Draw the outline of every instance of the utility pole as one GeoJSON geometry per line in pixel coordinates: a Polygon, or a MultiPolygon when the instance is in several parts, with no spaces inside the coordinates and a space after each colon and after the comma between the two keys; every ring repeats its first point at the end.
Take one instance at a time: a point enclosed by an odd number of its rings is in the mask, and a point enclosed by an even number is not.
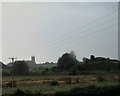
{"type": "Polygon", "coordinates": [[[18,58],[11,57],[13,58],[8,58],[12,60],[12,75],[11,73],[12,77],[11,80],[12,78],[12,88],[14,86],[13,81],[14,83],[14,79],[13,68],[14,60],[18,58]]]}

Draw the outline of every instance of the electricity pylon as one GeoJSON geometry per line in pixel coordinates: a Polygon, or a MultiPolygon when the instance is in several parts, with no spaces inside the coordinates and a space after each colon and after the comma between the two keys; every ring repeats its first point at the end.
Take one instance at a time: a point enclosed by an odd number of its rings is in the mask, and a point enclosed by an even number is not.
{"type": "Polygon", "coordinates": [[[12,60],[12,75],[11,73],[12,77],[11,80],[12,78],[12,86],[10,87],[13,87],[14,86],[13,81],[14,83],[14,79],[13,68],[14,60],[18,58],[11,57],[13,58],[8,58],[12,60]]]}

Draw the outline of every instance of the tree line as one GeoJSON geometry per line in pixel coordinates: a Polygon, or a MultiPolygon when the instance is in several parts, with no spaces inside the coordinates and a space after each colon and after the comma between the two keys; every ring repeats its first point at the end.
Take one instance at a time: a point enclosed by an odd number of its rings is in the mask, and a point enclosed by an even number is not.
{"type": "MultiPolygon", "coordinates": [[[[119,72],[120,68],[120,61],[111,59],[110,58],[100,57],[96,57],[93,55],[90,56],[90,58],[83,57],[82,62],[80,62],[80,61],[76,59],[76,55],[75,55],[74,51],[69,52],[71,53],[64,53],[59,59],[58,58],[57,65],[51,68],[46,68],[40,73],[44,75],[55,74],[55,73],[58,74],[64,74],[66,73],[70,75],[76,75],[81,73],[81,72],[85,73],[83,72],[89,72],[87,73],[99,71],[114,72],[119,72]]],[[[9,67],[7,67],[3,66],[3,76],[8,75],[10,75],[12,70],[12,68],[13,68],[13,74],[16,75],[28,75],[32,74],[32,72],[29,67],[26,63],[25,61],[16,61],[15,63],[14,61],[13,67],[9,67]]],[[[45,63],[43,64],[52,64],[47,62],[45,63]]],[[[39,72],[41,70],[40,68],[39,72]]],[[[53,61],[52,63],[54,64],[53,61]]],[[[35,74],[37,74],[36,72],[35,74]]]]}

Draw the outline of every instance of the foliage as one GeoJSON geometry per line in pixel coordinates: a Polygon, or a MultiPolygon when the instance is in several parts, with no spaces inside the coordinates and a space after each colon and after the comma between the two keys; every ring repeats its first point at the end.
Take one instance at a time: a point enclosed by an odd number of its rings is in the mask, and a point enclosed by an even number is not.
{"type": "Polygon", "coordinates": [[[29,68],[27,64],[23,61],[16,61],[13,65],[13,69],[14,75],[28,75],[29,73],[29,68]]]}
{"type": "Polygon", "coordinates": [[[72,67],[77,65],[79,62],[76,58],[76,57],[68,53],[64,53],[66,54],[63,54],[61,58],[60,57],[58,61],[57,65],[58,63],[57,68],[63,70],[68,70],[72,68],[72,67]]]}
{"type": "Polygon", "coordinates": [[[92,85],[90,86],[84,87],[82,88],[78,87],[74,88],[69,91],[65,92],[56,92],[54,96],[120,96],[120,90],[119,92],[120,88],[120,85],[115,85],[117,86],[113,85],[115,86],[101,86],[103,87],[97,86],[92,85]]]}
{"type": "Polygon", "coordinates": [[[120,68],[120,64],[118,60],[113,60],[108,58],[100,57],[96,57],[93,55],[90,56],[90,59],[84,57],[83,60],[83,62],[79,62],[76,58],[75,53],[74,55],[74,51],[69,52],[71,53],[66,53],[62,55],[63,56],[58,59],[57,68],[56,70],[60,70],[67,71],[69,75],[75,75],[79,74],[80,71],[88,71],[88,72],[92,71],[96,72],[94,71],[99,71],[114,72],[118,72],[120,68]]]}
{"type": "Polygon", "coordinates": [[[89,85],[91,86],[81,87],[77,87],[73,88],[68,91],[61,91],[61,92],[59,91],[54,94],[50,94],[52,95],[42,93],[42,94],[38,91],[33,92],[30,90],[22,91],[24,90],[18,89],[16,90],[13,95],[10,96],[120,96],[120,90],[119,92],[120,88],[120,85],[113,85],[101,86],[89,85]]]}
{"type": "Polygon", "coordinates": [[[6,68],[2,69],[2,76],[10,76],[11,74],[10,73],[10,69],[4,69],[6,68]]]}
{"type": "Polygon", "coordinates": [[[60,84],[56,81],[52,81],[50,84],[50,85],[54,85],[55,86],[60,84]]]}
{"type": "Polygon", "coordinates": [[[87,64],[90,60],[87,58],[83,57],[83,64],[87,64]]]}
{"type": "Polygon", "coordinates": [[[69,75],[73,75],[73,76],[77,75],[76,69],[72,69],[69,73],[69,75]]]}
{"type": "Polygon", "coordinates": [[[13,94],[13,96],[25,96],[25,92],[23,90],[19,89],[17,89],[13,94]]]}
{"type": "Polygon", "coordinates": [[[1,68],[2,72],[2,76],[10,76],[11,75],[10,71],[12,70],[4,64],[0,62],[0,66],[3,66],[1,68]]]}
{"type": "Polygon", "coordinates": [[[92,56],[91,54],[90,59],[92,62],[95,58],[95,56],[93,55],[92,56]]]}
{"type": "Polygon", "coordinates": [[[33,96],[33,94],[31,90],[25,90],[24,93],[25,91],[25,96],[33,96]]]}
{"type": "Polygon", "coordinates": [[[20,89],[17,89],[13,94],[12,96],[41,96],[42,94],[41,93],[37,91],[33,92],[30,90],[26,90],[24,91],[20,89]]]}

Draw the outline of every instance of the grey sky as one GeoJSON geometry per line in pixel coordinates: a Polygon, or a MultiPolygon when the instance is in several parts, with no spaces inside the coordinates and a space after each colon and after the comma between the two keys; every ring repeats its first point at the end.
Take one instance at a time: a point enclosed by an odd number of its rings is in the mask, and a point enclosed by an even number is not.
{"type": "Polygon", "coordinates": [[[30,59],[30,58],[33,54],[36,58],[37,63],[42,62],[50,61],[57,62],[58,58],[64,53],[73,50],[77,56],[78,60],[82,60],[83,57],[89,57],[92,53],[96,56],[103,56],[113,58],[118,58],[118,35],[117,26],[114,24],[117,24],[117,3],[85,3],[81,2],[77,3],[44,3],[38,2],[40,3],[31,2],[33,3],[3,3],[2,11],[3,19],[2,17],[3,22],[2,26],[3,30],[3,48],[2,61],[6,63],[10,62],[9,61],[8,58],[12,56],[14,56],[18,58],[19,59],[30,59]],[[100,18],[102,17],[105,16],[104,18],[97,20],[95,19],[100,18]],[[109,13],[112,13],[106,16],[105,15],[109,13]],[[93,22],[88,25],[87,25],[89,22],[93,22]],[[96,22],[92,21],[96,20],[96,22]]]}
{"type": "Polygon", "coordinates": [[[119,0],[0,0],[3,2],[119,2],[119,0]]]}

